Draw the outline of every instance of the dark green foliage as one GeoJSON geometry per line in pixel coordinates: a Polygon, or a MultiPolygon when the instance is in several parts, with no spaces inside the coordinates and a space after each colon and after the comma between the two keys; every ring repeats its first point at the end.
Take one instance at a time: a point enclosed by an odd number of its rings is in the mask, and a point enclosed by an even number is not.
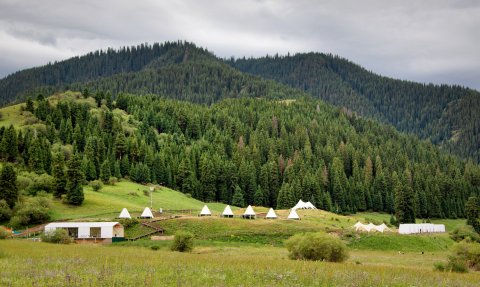
{"type": "Polygon", "coordinates": [[[10,207],[4,199],[0,200],[0,222],[4,222],[9,220],[10,219],[12,215],[12,211],[10,207]]]}
{"type": "Polygon", "coordinates": [[[473,242],[472,243],[464,241],[459,243],[454,246],[453,255],[449,256],[448,263],[445,270],[463,273],[468,271],[469,268],[475,271],[480,271],[480,243],[473,242]]]}
{"type": "Polygon", "coordinates": [[[236,186],[235,189],[235,191],[233,195],[232,201],[232,205],[242,207],[246,206],[243,195],[243,193],[240,187],[238,186],[236,186]]]}
{"type": "Polygon", "coordinates": [[[119,224],[120,222],[124,227],[125,228],[129,228],[134,226],[138,224],[140,224],[139,223],[138,219],[134,218],[123,218],[119,220],[119,224]]]}
{"type": "Polygon", "coordinates": [[[50,205],[48,198],[43,196],[39,196],[34,198],[31,198],[17,206],[13,217],[11,218],[10,223],[13,227],[22,228],[30,225],[39,224],[49,221],[51,217],[49,213],[50,205]]]}
{"type": "Polygon", "coordinates": [[[74,155],[67,163],[67,174],[66,193],[66,197],[65,199],[68,204],[75,205],[81,205],[84,199],[84,196],[82,184],[84,179],[83,174],[80,168],[80,161],[78,155],[74,155]]]}
{"type": "Polygon", "coordinates": [[[0,200],[4,199],[11,209],[14,207],[17,201],[18,197],[18,190],[16,185],[17,175],[15,170],[13,166],[9,164],[4,164],[0,172],[0,200]]]}
{"type": "Polygon", "coordinates": [[[320,232],[318,233],[312,233],[298,234],[291,237],[285,242],[286,247],[289,252],[289,259],[302,260],[324,261],[333,262],[344,262],[348,257],[348,253],[346,245],[338,238],[320,232]]]}
{"type": "Polygon", "coordinates": [[[467,224],[473,227],[474,230],[478,233],[480,233],[480,204],[478,198],[474,196],[473,196],[468,199],[468,200],[465,206],[465,211],[467,220],[467,224]]]}
{"type": "Polygon", "coordinates": [[[173,251],[186,252],[190,252],[193,250],[194,244],[194,238],[193,234],[187,231],[177,231],[174,236],[174,241],[172,242],[171,249],[173,251]]]}
{"type": "Polygon", "coordinates": [[[52,231],[43,233],[40,237],[43,243],[44,242],[62,244],[68,244],[73,242],[73,239],[68,235],[68,231],[64,229],[59,228],[52,231]]]}
{"type": "Polygon", "coordinates": [[[415,134],[422,138],[428,138],[448,150],[460,156],[473,158],[476,162],[480,162],[480,135],[479,124],[480,102],[480,93],[474,90],[457,86],[435,85],[430,85],[392,79],[374,74],[347,60],[329,54],[310,53],[281,57],[277,56],[252,59],[240,59],[228,61],[230,65],[243,71],[269,79],[275,80],[305,91],[316,97],[341,107],[349,114],[353,113],[374,118],[378,120],[392,124],[399,130],[415,134]]]}
{"type": "Polygon", "coordinates": [[[103,184],[102,181],[98,180],[93,180],[95,181],[91,181],[89,184],[92,188],[95,191],[99,191],[103,188],[103,184]]]}

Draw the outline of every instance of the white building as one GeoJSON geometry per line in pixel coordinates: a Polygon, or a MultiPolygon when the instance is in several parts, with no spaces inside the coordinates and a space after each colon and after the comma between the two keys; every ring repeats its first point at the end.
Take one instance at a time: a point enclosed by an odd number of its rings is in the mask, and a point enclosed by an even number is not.
{"type": "Polygon", "coordinates": [[[112,238],[124,239],[124,227],[118,222],[56,222],[48,224],[44,227],[45,232],[52,232],[58,229],[66,229],[69,235],[76,240],[81,239],[97,239],[101,240],[105,242],[112,242],[112,238]]]}
{"type": "Polygon", "coordinates": [[[421,223],[423,224],[400,224],[399,229],[399,234],[409,234],[428,233],[433,233],[446,232],[445,229],[445,225],[441,224],[421,223]]]}

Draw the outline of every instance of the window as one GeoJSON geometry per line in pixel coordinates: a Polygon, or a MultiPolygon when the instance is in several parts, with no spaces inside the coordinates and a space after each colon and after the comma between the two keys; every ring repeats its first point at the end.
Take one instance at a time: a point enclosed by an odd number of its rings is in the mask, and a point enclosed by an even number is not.
{"type": "Polygon", "coordinates": [[[100,238],[101,236],[101,228],[99,227],[91,227],[90,230],[90,237],[93,238],[100,238]]]}
{"type": "Polygon", "coordinates": [[[78,228],[66,228],[68,232],[68,235],[73,238],[78,238],[78,228]]]}

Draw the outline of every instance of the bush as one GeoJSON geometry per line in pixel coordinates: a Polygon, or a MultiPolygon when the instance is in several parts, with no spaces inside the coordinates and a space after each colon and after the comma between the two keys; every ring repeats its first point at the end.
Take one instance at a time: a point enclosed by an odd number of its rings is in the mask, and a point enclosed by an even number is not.
{"type": "Polygon", "coordinates": [[[10,224],[15,227],[21,227],[33,224],[40,224],[50,220],[49,207],[49,199],[43,196],[39,196],[31,199],[23,203],[17,204],[17,208],[14,215],[11,219],[10,224]]]}
{"type": "Polygon", "coordinates": [[[119,222],[120,223],[125,227],[123,228],[127,228],[132,227],[138,224],[140,222],[137,219],[133,218],[127,219],[129,218],[123,218],[125,219],[120,219],[119,222]]]}
{"type": "Polygon", "coordinates": [[[3,239],[5,239],[11,235],[10,232],[9,232],[4,228],[0,226],[0,240],[3,239]]]}
{"type": "Polygon", "coordinates": [[[64,229],[55,229],[54,231],[48,232],[43,233],[40,237],[42,241],[42,242],[55,243],[68,244],[73,242],[73,239],[69,236],[67,231],[64,229]]]}
{"type": "Polygon", "coordinates": [[[150,247],[151,249],[155,251],[160,249],[161,248],[157,245],[154,245],[150,247]]]}
{"type": "Polygon", "coordinates": [[[92,181],[88,184],[92,187],[93,191],[97,191],[96,192],[100,191],[103,187],[103,183],[99,180],[95,180],[93,181],[92,181]]]}
{"type": "Polygon", "coordinates": [[[450,257],[449,261],[456,262],[464,263],[465,266],[472,269],[476,271],[480,271],[480,243],[475,242],[471,243],[464,241],[459,243],[454,247],[454,251],[452,256],[450,257]]]}
{"type": "Polygon", "coordinates": [[[6,201],[2,199],[1,201],[0,199],[0,222],[5,221],[6,221],[10,220],[12,213],[12,211],[6,201]]]}
{"type": "Polygon", "coordinates": [[[450,236],[454,241],[459,242],[469,238],[471,240],[480,243],[480,234],[476,233],[472,226],[466,225],[464,226],[458,227],[454,230],[451,232],[450,236]]]}
{"type": "Polygon", "coordinates": [[[339,239],[323,233],[306,233],[304,234],[298,234],[291,237],[286,241],[286,246],[289,252],[289,256],[291,259],[304,260],[312,260],[316,261],[319,260],[333,262],[342,262],[348,258],[347,248],[345,244],[339,239]]]}
{"type": "Polygon", "coordinates": [[[108,184],[113,186],[114,185],[118,182],[118,181],[117,177],[109,177],[108,184]]]}
{"type": "Polygon", "coordinates": [[[193,234],[189,232],[185,231],[177,231],[175,234],[173,244],[172,242],[171,250],[174,251],[185,252],[189,252],[193,250],[194,241],[193,240],[193,234]]]}

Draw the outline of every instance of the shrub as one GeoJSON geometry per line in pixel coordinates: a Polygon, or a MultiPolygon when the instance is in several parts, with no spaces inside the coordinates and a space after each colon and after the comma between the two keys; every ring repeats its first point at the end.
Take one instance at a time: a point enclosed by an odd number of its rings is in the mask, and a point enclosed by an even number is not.
{"type": "Polygon", "coordinates": [[[155,251],[160,249],[161,248],[157,245],[154,245],[150,247],[151,249],[155,251]]]}
{"type": "Polygon", "coordinates": [[[174,251],[185,252],[189,252],[193,250],[194,241],[193,240],[193,234],[189,232],[185,231],[177,231],[175,234],[173,244],[172,242],[171,250],[174,251]]]}
{"type": "Polygon", "coordinates": [[[11,235],[10,232],[9,232],[4,228],[0,226],[0,240],[3,239],[4,239],[10,236],[11,235]]]}
{"type": "Polygon", "coordinates": [[[2,199],[1,201],[0,199],[0,222],[5,221],[6,221],[10,220],[12,213],[12,211],[6,201],[2,199]]]}
{"type": "Polygon", "coordinates": [[[43,223],[50,220],[49,207],[49,199],[43,196],[39,196],[34,198],[30,199],[23,203],[17,205],[17,209],[14,215],[11,219],[10,224],[15,227],[21,227],[33,224],[38,224],[43,223]]]}
{"type": "Polygon", "coordinates": [[[472,269],[476,271],[480,271],[480,243],[475,242],[471,243],[464,241],[457,244],[454,248],[453,255],[449,259],[449,264],[451,260],[453,264],[454,263],[464,263],[465,266],[472,269]]]}
{"type": "Polygon", "coordinates": [[[97,192],[101,190],[103,187],[103,183],[99,180],[94,180],[89,183],[89,184],[92,188],[93,190],[97,192]]]}
{"type": "Polygon", "coordinates": [[[41,238],[42,242],[68,244],[73,242],[73,239],[69,236],[67,231],[64,229],[55,229],[54,231],[48,232],[43,233],[40,238],[41,238]]]}
{"type": "Polygon", "coordinates": [[[304,234],[298,234],[291,237],[286,241],[286,246],[289,252],[289,256],[291,259],[308,260],[312,260],[316,261],[319,260],[333,262],[342,262],[348,258],[348,255],[346,245],[339,239],[323,233],[306,233],[304,234]]]}
{"type": "Polygon", "coordinates": [[[458,227],[454,230],[451,232],[450,237],[455,241],[459,242],[464,240],[468,238],[473,241],[478,242],[480,243],[480,234],[476,233],[472,226],[466,225],[464,226],[458,227]]]}
{"type": "Polygon", "coordinates": [[[114,185],[118,182],[118,181],[117,177],[109,177],[108,184],[113,186],[114,185]]]}
{"type": "Polygon", "coordinates": [[[132,227],[138,224],[140,222],[137,219],[133,218],[123,218],[125,219],[120,219],[119,222],[120,223],[126,228],[132,227]]]}

